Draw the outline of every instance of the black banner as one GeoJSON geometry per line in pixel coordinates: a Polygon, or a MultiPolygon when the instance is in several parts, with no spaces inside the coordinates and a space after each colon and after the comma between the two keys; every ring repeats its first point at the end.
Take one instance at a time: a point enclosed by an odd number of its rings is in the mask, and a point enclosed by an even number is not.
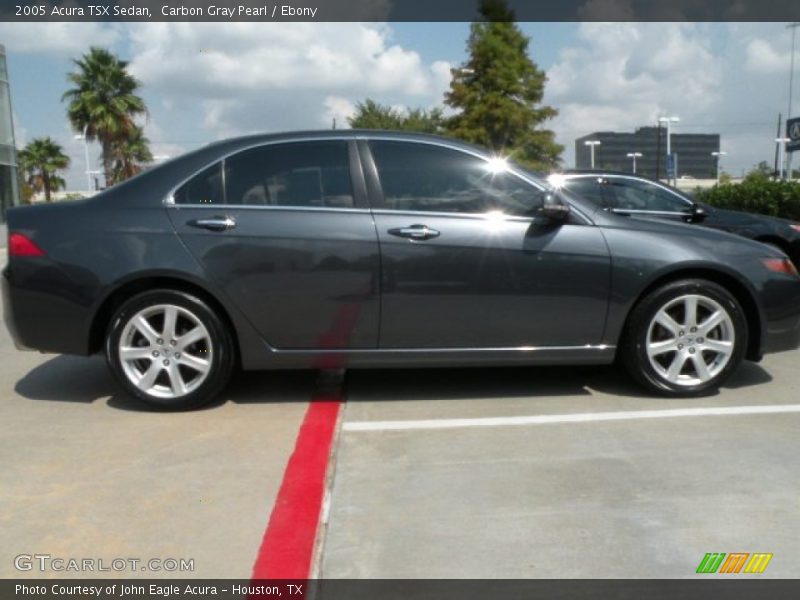
{"type": "MultiPolygon", "coordinates": [[[[427,21],[471,21],[475,19],[478,0],[141,0],[0,0],[0,20],[24,22],[71,21],[127,21],[131,22],[166,21],[227,22],[234,21],[427,21]]],[[[585,21],[685,21],[690,22],[733,21],[800,21],[800,3],[796,0],[507,0],[518,21],[546,22],[585,21]]]]}
{"type": "Polygon", "coordinates": [[[711,598],[724,598],[728,600],[773,600],[797,597],[800,592],[800,580],[780,580],[758,579],[751,576],[720,577],[712,575],[682,580],[411,580],[153,580],[63,580],[0,580],[0,598],[6,600],[26,598],[32,600],[85,600],[89,599],[152,600],[202,599],[229,600],[259,599],[324,600],[525,600],[531,599],[598,600],[707,600],[711,598]]]}

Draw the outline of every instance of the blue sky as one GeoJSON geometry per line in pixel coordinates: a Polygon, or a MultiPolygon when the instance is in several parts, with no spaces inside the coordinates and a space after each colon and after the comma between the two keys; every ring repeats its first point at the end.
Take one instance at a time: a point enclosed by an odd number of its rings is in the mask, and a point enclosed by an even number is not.
{"type": "MultiPolygon", "coordinates": [[[[83,145],[72,138],[61,101],[71,57],[80,56],[92,43],[110,48],[131,62],[131,69],[142,83],[142,94],[150,109],[145,130],[157,155],[175,155],[221,137],[257,131],[328,127],[334,117],[341,127],[357,101],[369,97],[398,107],[439,105],[448,81],[449,68],[465,60],[468,23],[409,23],[191,24],[181,23],[103,24],[94,23],[12,24],[0,24],[0,42],[6,45],[18,142],[47,134],[59,140],[74,160],[66,181],[71,189],[85,188],[83,145]]],[[[559,109],[561,114],[549,124],[565,147],[564,165],[571,166],[575,138],[597,130],[627,130],[654,122],[659,114],[676,114],[682,118],[675,131],[722,133],[722,149],[730,152],[723,166],[734,175],[773,155],[776,114],[787,109],[790,38],[784,24],[556,23],[522,23],[521,27],[531,38],[531,56],[549,75],[545,101],[559,109]]]]}

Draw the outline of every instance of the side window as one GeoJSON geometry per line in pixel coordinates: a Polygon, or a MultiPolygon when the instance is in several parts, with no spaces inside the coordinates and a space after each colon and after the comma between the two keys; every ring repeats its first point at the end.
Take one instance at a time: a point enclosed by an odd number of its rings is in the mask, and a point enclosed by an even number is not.
{"type": "Polygon", "coordinates": [[[224,199],[222,173],[222,163],[219,162],[204,170],[182,185],[173,195],[174,200],[176,204],[224,204],[224,199]]]}
{"type": "Polygon", "coordinates": [[[347,141],[321,141],[317,142],[303,142],[269,145],[246,150],[225,160],[226,203],[233,205],[249,205],[353,208],[354,201],[350,176],[347,141]]]}
{"type": "Polygon", "coordinates": [[[354,208],[354,200],[350,175],[347,141],[319,141],[268,145],[246,150],[227,158],[200,173],[178,189],[173,196],[177,204],[211,204],[354,208]]]}
{"type": "Polygon", "coordinates": [[[510,173],[491,168],[491,164],[480,158],[444,147],[420,143],[385,141],[371,141],[370,146],[379,174],[384,194],[384,203],[382,208],[407,211],[467,213],[482,213],[499,210],[509,215],[532,216],[535,210],[542,206],[544,191],[510,173]]]}
{"type": "Polygon", "coordinates": [[[613,199],[613,207],[618,209],[672,212],[678,212],[685,211],[689,206],[688,202],[673,194],[653,184],[636,180],[610,178],[607,188],[613,199]]]}
{"type": "Polygon", "coordinates": [[[596,177],[580,177],[565,180],[564,186],[568,191],[589,201],[600,207],[604,207],[608,204],[604,197],[602,186],[596,177]]]}

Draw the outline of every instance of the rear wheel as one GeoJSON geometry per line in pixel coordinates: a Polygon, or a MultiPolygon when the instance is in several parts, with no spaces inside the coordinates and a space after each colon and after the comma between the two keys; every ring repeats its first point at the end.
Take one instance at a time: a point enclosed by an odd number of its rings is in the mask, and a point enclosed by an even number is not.
{"type": "Polygon", "coordinates": [[[623,363],[634,378],[651,391],[673,396],[694,396],[715,390],[738,366],[743,358],[747,342],[747,326],[742,310],[734,296],[720,285],[704,280],[682,280],[662,286],[646,296],[631,312],[621,350],[623,363]]]}
{"type": "Polygon", "coordinates": [[[193,408],[211,401],[223,388],[229,378],[233,365],[233,347],[230,333],[222,320],[204,301],[190,294],[171,290],[153,290],[136,295],[123,304],[112,319],[106,338],[106,356],[108,364],[118,380],[129,393],[153,407],[168,410],[177,410],[193,408]]]}

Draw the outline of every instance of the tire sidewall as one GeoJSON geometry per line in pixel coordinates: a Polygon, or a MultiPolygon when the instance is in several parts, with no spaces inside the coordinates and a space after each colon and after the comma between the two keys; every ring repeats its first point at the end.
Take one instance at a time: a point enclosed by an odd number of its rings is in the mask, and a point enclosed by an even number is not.
{"type": "Polygon", "coordinates": [[[746,319],[742,309],[735,297],[718,284],[703,280],[681,280],[664,286],[651,293],[634,309],[627,338],[624,343],[629,344],[627,367],[638,380],[647,387],[663,394],[675,396],[690,396],[701,395],[714,391],[739,365],[744,357],[748,342],[748,331],[746,319]],[[658,374],[651,364],[647,352],[647,339],[650,323],[660,309],[671,300],[687,294],[695,294],[708,297],[719,303],[728,313],[733,324],[735,337],[733,353],[722,371],[708,381],[694,386],[682,386],[667,381],[658,374]]]}
{"type": "Polygon", "coordinates": [[[150,290],[132,297],[122,304],[111,319],[105,338],[105,350],[106,360],[114,376],[127,392],[152,408],[160,410],[184,410],[197,407],[214,399],[223,389],[230,375],[233,364],[233,348],[229,331],[216,313],[204,301],[189,293],[171,290],[150,290]],[[174,304],[192,312],[208,330],[213,348],[210,372],[200,386],[187,395],[176,398],[158,398],[149,395],[134,385],[128,378],[123,369],[118,351],[120,338],[127,323],[138,312],[150,306],[160,304],[174,304]]]}

